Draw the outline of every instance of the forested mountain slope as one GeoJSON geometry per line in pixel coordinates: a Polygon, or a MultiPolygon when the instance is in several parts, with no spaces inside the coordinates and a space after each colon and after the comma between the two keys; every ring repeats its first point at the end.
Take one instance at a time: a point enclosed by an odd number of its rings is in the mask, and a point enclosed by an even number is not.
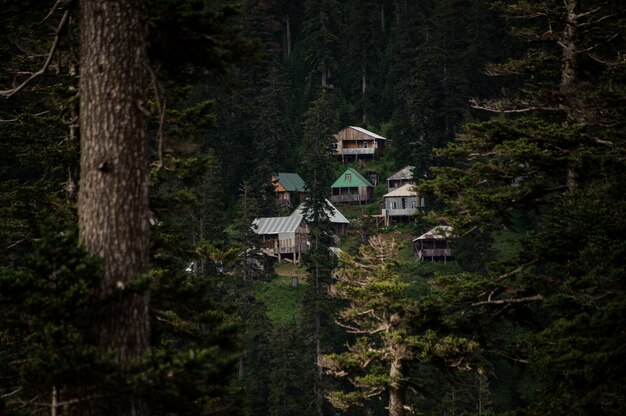
{"type": "Polygon", "coordinates": [[[187,0],[0,1],[0,201],[0,414],[120,414],[373,415],[446,414],[621,415],[626,407],[624,263],[625,208],[626,8],[622,1],[354,0],[187,0]],[[264,242],[251,226],[256,218],[290,215],[294,208],[277,205],[271,178],[279,172],[299,173],[308,193],[301,211],[307,220],[307,249],[299,265],[280,263],[275,274],[262,251],[264,242]],[[382,228],[376,220],[388,176],[410,164],[426,207],[407,223],[382,228]],[[379,179],[370,204],[337,205],[350,221],[347,234],[336,240],[326,204],[333,183],[348,166],[379,179]],[[384,154],[343,165],[333,152],[334,134],[348,126],[362,127],[386,138],[384,154]],[[417,262],[412,253],[411,239],[440,223],[453,226],[455,258],[453,262],[417,262]]]}

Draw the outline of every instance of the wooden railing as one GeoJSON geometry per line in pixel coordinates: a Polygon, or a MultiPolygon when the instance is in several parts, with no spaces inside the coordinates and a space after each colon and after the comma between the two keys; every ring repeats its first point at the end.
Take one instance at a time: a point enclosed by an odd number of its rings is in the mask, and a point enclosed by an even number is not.
{"type": "Polygon", "coordinates": [[[350,155],[361,155],[365,154],[370,155],[375,153],[376,149],[372,147],[367,147],[369,148],[344,148],[340,150],[337,150],[337,154],[350,155]]]}
{"type": "Polygon", "coordinates": [[[353,202],[366,201],[366,200],[365,196],[362,196],[358,194],[354,194],[356,195],[332,195],[331,197],[331,201],[334,202],[353,202]]]}
{"type": "Polygon", "coordinates": [[[410,216],[414,215],[417,211],[417,208],[407,208],[405,209],[384,209],[382,210],[382,214],[386,216],[410,216]]]}
{"type": "Polygon", "coordinates": [[[419,252],[421,252],[421,258],[438,257],[452,257],[454,251],[450,248],[442,248],[440,249],[422,249],[418,251],[418,258],[419,256],[419,252]]]}

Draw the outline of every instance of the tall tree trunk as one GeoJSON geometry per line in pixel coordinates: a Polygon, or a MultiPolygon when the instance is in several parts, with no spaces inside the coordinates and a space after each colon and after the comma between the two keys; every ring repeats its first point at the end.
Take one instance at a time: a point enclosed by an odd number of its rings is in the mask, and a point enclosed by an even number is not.
{"type": "Polygon", "coordinates": [[[384,0],[381,0],[380,3],[380,13],[381,29],[382,33],[385,33],[386,32],[385,21],[385,13],[384,0]]]}
{"type": "MultiPolygon", "coordinates": [[[[560,45],[562,49],[562,61],[560,87],[561,92],[565,98],[567,119],[568,122],[582,122],[585,118],[575,86],[577,75],[577,61],[578,47],[576,39],[577,32],[578,18],[577,14],[575,10],[578,2],[575,0],[565,0],[566,13],[565,18],[565,24],[562,35],[562,41],[560,45]]],[[[577,174],[574,166],[569,166],[567,174],[567,186],[569,191],[574,191],[577,187],[577,174]]]]}
{"type": "Polygon", "coordinates": [[[362,117],[362,121],[365,126],[368,118],[367,115],[367,103],[366,99],[367,91],[367,74],[366,70],[365,57],[363,57],[364,61],[362,67],[361,75],[362,75],[361,89],[363,110],[362,117]]]}
{"type": "MultiPolygon", "coordinates": [[[[148,88],[147,29],[144,6],[142,0],[81,0],[80,39],[81,43],[80,92],[81,173],[78,202],[80,241],[90,253],[103,259],[103,278],[97,295],[102,305],[92,326],[94,340],[104,352],[110,352],[123,372],[148,349],[149,340],[148,293],[136,293],[122,296],[126,286],[148,270],[148,173],[147,112],[144,107],[148,88]]],[[[134,394],[129,394],[101,400],[91,407],[95,414],[138,415],[146,414],[145,406],[134,394]]]]}
{"type": "Polygon", "coordinates": [[[400,359],[395,359],[391,362],[390,371],[390,378],[391,380],[390,387],[388,413],[389,416],[404,416],[405,412],[406,387],[401,384],[399,380],[402,376],[402,365],[400,359]]]}
{"type": "MultiPolygon", "coordinates": [[[[321,299],[321,288],[319,264],[316,262],[315,269],[315,318],[314,327],[315,349],[315,359],[316,371],[315,382],[316,404],[317,412],[319,416],[323,416],[323,409],[322,405],[323,401],[323,394],[321,385],[323,373],[323,370],[320,364],[322,355],[321,352],[321,299]]],[[[316,253],[319,253],[319,242],[317,236],[314,244],[316,253]]]]}
{"type": "Polygon", "coordinates": [[[283,60],[286,61],[290,57],[291,53],[291,38],[290,17],[288,13],[284,15],[283,20],[284,27],[283,30],[283,60]]]}

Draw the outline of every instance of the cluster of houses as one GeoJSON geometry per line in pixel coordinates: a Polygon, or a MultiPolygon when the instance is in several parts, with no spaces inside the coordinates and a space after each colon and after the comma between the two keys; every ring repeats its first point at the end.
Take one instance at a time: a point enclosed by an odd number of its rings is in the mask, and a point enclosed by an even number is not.
{"type": "MultiPolygon", "coordinates": [[[[259,218],[254,220],[254,231],[263,237],[265,254],[276,257],[279,262],[285,260],[297,263],[308,248],[307,238],[309,233],[308,222],[303,212],[303,202],[306,198],[306,185],[297,173],[282,173],[274,174],[272,181],[279,205],[285,207],[298,205],[290,216],[259,218]]],[[[334,228],[337,244],[341,236],[345,234],[349,221],[334,205],[347,203],[368,204],[374,200],[374,188],[378,181],[378,175],[370,171],[364,175],[353,168],[347,168],[331,186],[327,202],[330,209],[330,220],[334,228]]],[[[387,178],[388,191],[383,197],[380,215],[375,215],[377,221],[387,226],[400,221],[408,221],[420,209],[424,207],[424,200],[414,188],[414,166],[407,166],[387,178]]],[[[386,138],[359,127],[349,126],[336,135],[335,153],[344,161],[371,158],[383,151],[386,138]]],[[[451,257],[452,252],[448,245],[451,230],[443,226],[436,228],[413,240],[415,255],[420,260],[445,260],[451,257]]]]}

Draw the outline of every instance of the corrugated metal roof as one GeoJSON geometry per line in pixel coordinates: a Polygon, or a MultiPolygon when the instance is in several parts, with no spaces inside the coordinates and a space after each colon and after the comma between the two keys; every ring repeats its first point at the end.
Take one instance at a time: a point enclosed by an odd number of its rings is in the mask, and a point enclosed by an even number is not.
{"type": "Polygon", "coordinates": [[[361,186],[374,187],[366,178],[353,168],[349,168],[342,173],[339,177],[331,186],[331,188],[359,187],[361,186]],[[348,180],[346,174],[350,174],[349,178],[348,180]]]}
{"type": "Polygon", "coordinates": [[[413,184],[406,184],[384,195],[383,197],[396,197],[413,196],[417,196],[418,194],[414,189],[415,185],[413,184]]]}
{"type": "Polygon", "coordinates": [[[256,227],[255,232],[261,235],[272,234],[291,233],[295,232],[301,223],[303,218],[302,215],[291,215],[293,216],[281,217],[268,217],[255,219],[253,223],[256,227]]]}
{"type": "Polygon", "coordinates": [[[300,192],[305,192],[305,184],[302,178],[296,173],[278,173],[276,176],[278,182],[289,192],[297,191],[300,192]]]}
{"type": "MultiPolygon", "coordinates": [[[[326,198],[326,203],[331,207],[330,219],[331,223],[342,224],[348,224],[350,223],[348,219],[326,198]]],[[[303,215],[303,204],[302,202],[291,215],[303,215]]]]}
{"type": "Polygon", "coordinates": [[[394,180],[409,179],[413,179],[413,175],[415,167],[413,166],[407,166],[390,176],[387,180],[394,180]]]}
{"type": "Polygon", "coordinates": [[[360,127],[353,126],[349,126],[349,128],[354,129],[358,131],[368,135],[376,139],[388,140],[386,138],[370,131],[360,127]]]}
{"type": "Polygon", "coordinates": [[[414,242],[418,240],[430,240],[434,239],[437,240],[441,240],[449,238],[452,236],[453,230],[451,226],[440,225],[433,228],[427,232],[416,238],[412,240],[414,242]]]}

